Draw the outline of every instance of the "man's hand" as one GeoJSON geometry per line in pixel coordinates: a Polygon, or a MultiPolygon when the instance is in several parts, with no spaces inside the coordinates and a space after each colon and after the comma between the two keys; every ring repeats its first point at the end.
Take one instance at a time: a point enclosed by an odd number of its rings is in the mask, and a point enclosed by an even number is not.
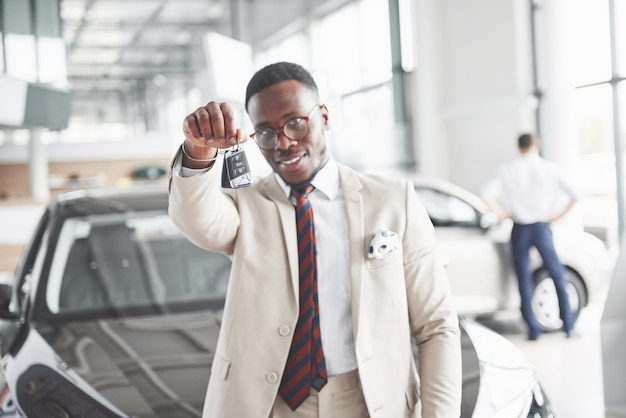
{"type": "Polygon", "coordinates": [[[567,205],[566,205],[562,211],[550,219],[550,223],[554,223],[559,221],[561,219],[577,204],[579,199],[577,198],[571,198],[567,205]]]}
{"type": "Polygon", "coordinates": [[[487,198],[483,198],[483,200],[487,206],[497,217],[499,222],[501,222],[507,219],[512,219],[513,217],[512,213],[505,211],[495,199],[487,198]]]}
{"type": "Polygon", "coordinates": [[[235,114],[231,106],[227,103],[208,102],[208,104],[197,109],[186,117],[183,123],[183,132],[186,139],[183,145],[185,153],[183,161],[183,165],[190,168],[206,168],[212,164],[212,160],[216,158],[218,150],[230,147],[238,143],[243,143],[248,139],[244,131],[236,127],[235,114]]]}

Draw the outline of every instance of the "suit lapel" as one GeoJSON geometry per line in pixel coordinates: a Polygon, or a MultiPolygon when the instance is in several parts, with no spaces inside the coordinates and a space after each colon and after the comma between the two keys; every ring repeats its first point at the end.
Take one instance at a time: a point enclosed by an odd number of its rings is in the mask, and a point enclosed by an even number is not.
{"type": "MultiPolygon", "coordinates": [[[[356,175],[355,171],[338,163],[340,177],[345,201],[349,235],[349,270],[351,285],[351,301],[355,340],[357,336],[361,309],[361,301],[363,270],[363,263],[367,249],[363,239],[365,222],[364,218],[362,185],[356,175]]],[[[292,204],[286,197],[273,174],[263,178],[261,186],[266,194],[274,203],[280,216],[283,232],[283,242],[288,258],[294,300],[298,301],[298,269],[297,236],[295,221],[295,212],[292,204]]]]}
{"type": "Polygon", "coordinates": [[[297,234],[296,229],[295,212],[294,208],[275,178],[274,174],[270,174],[262,180],[263,184],[261,186],[265,193],[274,203],[279,214],[282,226],[283,238],[283,244],[288,257],[289,269],[291,275],[292,290],[295,301],[298,301],[299,276],[298,269],[297,234]]]}
{"type": "Polygon", "coordinates": [[[351,297],[352,315],[355,337],[355,341],[358,334],[358,329],[360,321],[363,268],[363,261],[366,249],[363,243],[365,220],[363,206],[362,185],[353,170],[342,165],[338,164],[346,208],[346,213],[348,225],[349,241],[349,268],[351,291],[351,297]]]}

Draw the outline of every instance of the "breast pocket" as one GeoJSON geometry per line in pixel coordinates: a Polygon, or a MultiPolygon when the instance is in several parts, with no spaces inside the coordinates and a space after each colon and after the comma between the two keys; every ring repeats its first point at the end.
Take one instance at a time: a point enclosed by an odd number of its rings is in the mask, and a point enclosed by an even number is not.
{"type": "Polygon", "coordinates": [[[369,270],[375,270],[385,266],[389,266],[391,264],[396,264],[401,267],[402,265],[402,252],[399,248],[385,255],[383,258],[379,259],[376,258],[368,259],[366,264],[369,270]]]}

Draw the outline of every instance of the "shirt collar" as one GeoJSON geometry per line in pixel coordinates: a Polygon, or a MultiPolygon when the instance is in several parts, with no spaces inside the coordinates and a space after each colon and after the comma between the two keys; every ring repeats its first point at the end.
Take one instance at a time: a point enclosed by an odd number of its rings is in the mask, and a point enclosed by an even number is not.
{"type": "MultiPolygon", "coordinates": [[[[340,180],[338,167],[335,160],[330,156],[328,161],[315,176],[311,183],[315,188],[317,190],[321,192],[330,200],[334,199],[338,194],[340,187],[340,180]]],[[[278,174],[274,173],[278,183],[285,193],[288,198],[291,192],[291,186],[285,183],[283,179],[278,174]]]]}
{"type": "Polygon", "coordinates": [[[534,152],[528,152],[526,153],[520,154],[520,156],[519,156],[521,160],[530,161],[538,159],[542,158],[541,157],[538,153],[534,152]]]}

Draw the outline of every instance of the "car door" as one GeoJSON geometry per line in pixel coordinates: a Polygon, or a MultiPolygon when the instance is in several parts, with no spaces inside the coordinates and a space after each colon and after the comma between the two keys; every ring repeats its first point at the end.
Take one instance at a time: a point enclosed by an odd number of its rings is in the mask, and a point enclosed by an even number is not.
{"type": "Polygon", "coordinates": [[[435,228],[440,253],[446,266],[456,306],[461,314],[487,314],[500,309],[510,291],[511,283],[508,279],[506,243],[494,237],[491,229],[481,226],[482,214],[472,205],[459,197],[437,188],[417,185],[416,191],[420,199],[427,209],[435,228]]]}

